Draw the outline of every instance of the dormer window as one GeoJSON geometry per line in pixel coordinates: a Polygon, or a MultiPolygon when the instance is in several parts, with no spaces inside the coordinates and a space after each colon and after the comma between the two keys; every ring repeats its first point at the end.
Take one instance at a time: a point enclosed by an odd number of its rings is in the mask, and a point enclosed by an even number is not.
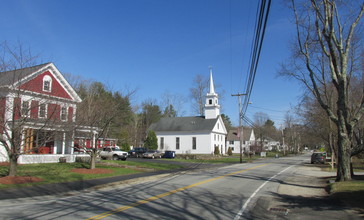
{"type": "Polygon", "coordinates": [[[52,79],[49,75],[45,75],[43,78],[43,91],[47,92],[51,92],[52,84],[52,79]]]}

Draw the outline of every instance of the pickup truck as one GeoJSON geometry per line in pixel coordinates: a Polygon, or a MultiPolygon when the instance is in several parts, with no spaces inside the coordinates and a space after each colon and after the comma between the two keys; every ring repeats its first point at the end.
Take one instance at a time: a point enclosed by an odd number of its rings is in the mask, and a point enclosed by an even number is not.
{"type": "Polygon", "coordinates": [[[108,148],[103,148],[99,155],[100,155],[101,159],[107,159],[118,160],[120,159],[124,161],[127,159],[128,153],[118,148],[114,147],[106,147],[108,148]]]}

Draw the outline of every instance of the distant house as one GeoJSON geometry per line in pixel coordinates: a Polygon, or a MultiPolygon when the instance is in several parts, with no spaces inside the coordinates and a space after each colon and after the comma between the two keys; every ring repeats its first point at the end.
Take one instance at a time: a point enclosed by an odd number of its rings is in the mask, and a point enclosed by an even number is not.
{"type": "MultiPolygon", "coordinates": [[[[76,122],[76,118],[77,104],[82,101],[76,92],[52,62],[40,65],[0,73],[0,138],[4,141],[9,143],[9,139],[11,135],[16,135],[18,140],[20,141],[22,154],[17,161],[21,163],[58,162],[60,157],[67,157],[67,161],[74,160],[74,150],[75,140],[80,141],[86,141],[93,146],[97,144],[94,138],[97,133],[98,128],[93,128],[84,126],[74,129],[76,122]],[[93,133],[87,137],[76,135],[93,133]]],[[[4,145],[0,145],[0,161],[7,161],[8,159],[4,145]]],[[[109,140],[103,140],[103,144],[105,143],[110,145],[115,143],[109,140]]]]}
{"type": "Polygon", "coordinates": [[[263,140],[263,142],[259,137],[257,141],[263,146],[263,150],[268,151],[279,151],[281,150],[281,146],[280,142],[273,139],[269,137],[264,137],[263,140]]]}
{"type": "MultiPolygon", "coordinates": [[[[226,141],[227,150],[229,148],[231,148],[232,152],[235,153],[240,153],[240,142],[239,129],[231,129],[228,133],[226,141]]],[[[245,128],[244,126],[243,130],[243,134],[242,153],[251,151],[251,147],[255,145],[256,143],[256,141],[254,131],[252,128],[245,128]]]]}
{"type": "Polygon", "coordinates": [[[213,154],[216,148],[218,148],[220,153],[226,154],[225,139],[227,132],[223,121],[220,115],[220,106],[218,103],[218,96],[214,90],[212,71],[210,71],[210,89],[206,96],[205,112],[205,116],[164,118],[157,122],[151,125],[149,129],[153,130],[156,134],[158,139],[158,150],[172,150],[180,154],[213,154]]]}

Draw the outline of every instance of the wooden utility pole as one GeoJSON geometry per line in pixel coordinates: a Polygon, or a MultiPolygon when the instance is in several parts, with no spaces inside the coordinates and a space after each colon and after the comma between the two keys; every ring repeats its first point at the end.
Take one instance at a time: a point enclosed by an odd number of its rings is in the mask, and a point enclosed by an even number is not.
{"type": "Polygon", "coordinates": [[[243,150],[242,146],[243,138],[243,128],[242,124],[243,118],[243,112],[242,107],[241,96],[248,95],[246,94],[236,93],[238,94],[233,94],[230,96],[236,96],[238,97],[239,105],[239,126],[240,132],[238,133],[239,137],[240,155],[240,163],[242,163],[243,159],[243,150]]]}

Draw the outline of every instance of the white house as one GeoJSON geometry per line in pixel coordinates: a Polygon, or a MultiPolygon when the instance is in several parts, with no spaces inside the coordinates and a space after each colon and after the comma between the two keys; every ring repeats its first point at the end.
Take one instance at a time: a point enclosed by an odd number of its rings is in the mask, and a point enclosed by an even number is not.
{"type": "MultiPolygon", "coordinates": [[[[231,130],[230,130],[227,136],[226,143],[227,149],[230,148],[232,149],[232,153],[240,153],[240,138],[238,134],[239,134],[239,129],[233,129],[231,130]]],[[[244,154],[244,152],[248,152],[251,150],[251,146],[254,146],[256,142],[254,131],[252,128],[243,128],[243,137],[242,150],[244,154]]]]}
{"type": "Polygon", "coordinates": [[[220,115],[220,106],[218,103],[218,94],[215,93],[212,74],[210,69],[210,89],[206,96],[205,112],[205,116],[185,117],[163,118],[158,122],[151,125],[149,129],[153,130],[156,134],[158,139],[158,150],[172,150],[180,154],[212,154],[215,150],[215,146],[219,148],[220,153],[225,154],[226,152],[225,139],[227,132],[223,121],[220,115]]]}
{"type": "Polygon", "coordinates": [[[259,138],[257,141],[263,145],[263,150],[269,151],[273,151],[277,150],[279,151],[281,150],[281,146],[280,142],[273,139],[269,137],[265,137],[264,139],[263,137],[263,141],[259,138]]]}

